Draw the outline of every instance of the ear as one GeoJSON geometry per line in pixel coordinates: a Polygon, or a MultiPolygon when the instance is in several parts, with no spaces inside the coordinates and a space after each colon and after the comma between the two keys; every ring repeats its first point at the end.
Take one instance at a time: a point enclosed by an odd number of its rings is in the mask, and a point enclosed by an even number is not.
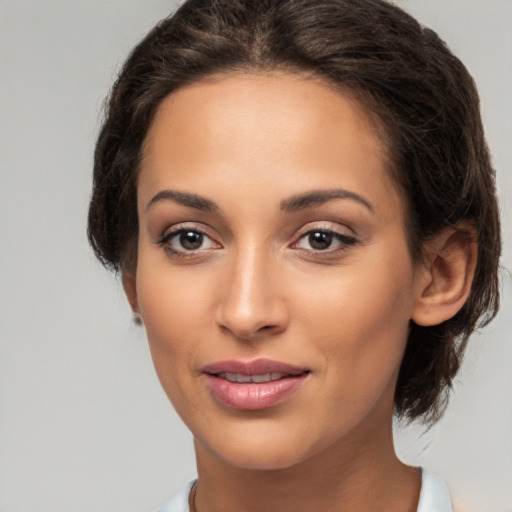
{"type": "Polygon", "coordinates": [[[467,223],[462,223],[454,227],[446,228],[433,238],[427,242],[424,248],[423,271],[420,278],[418,294],[411,319],[418,325],[427,326],[437,325],[453,317],[463,306],[470,294],[477,261],[476,231],[467,223]]]}
{"type": "Polygon", "coordinates": [[[122,277],[122,282],[123,288],[129,304],[134,314],[134,319],[137,324],[142,324],[142,318],[140,314],[137,296],[136,282],[136,278],[134,274],[126,272],[123,272],[122,277]]]}

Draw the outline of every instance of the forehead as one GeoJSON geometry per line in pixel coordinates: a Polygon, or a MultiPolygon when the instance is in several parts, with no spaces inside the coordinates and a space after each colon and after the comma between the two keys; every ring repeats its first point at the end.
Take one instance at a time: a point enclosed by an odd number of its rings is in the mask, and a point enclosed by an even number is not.
{"type": "Polygon", "coordinates": [[[182,88],[168,96],[159,107],[147,135],[143,155],[148,156],[148,141],[156,139],[158,135],[173,136],[196,134],[199,130],[204,136],[200,145],[208,146],[228,138],[232,144],[245,138],[249,132],[254,146],[263,141],[268,144],[270,137],[279,138],[281,145],[291,138],[310,138],[313,130],[316,134],[312,142],[321,137],[336,136],[341,121],[350,126],[353,136],[370,145],[372,151],[379,152],[381,157],[385,156],[378,134],[376,117],[363,107],[350,92],[336,89],[317,78],[279,72],[265,73],[241,73],[229,75],[216,75],[182,88]],[[163,129],[164,123],[167,127],[166,134],[163,129]]]}
{"type": "Polygon", "coordinates": [[[375,195],[388,195],[397,192],[388,170],[388,159],[374,118],[351,94],[341,92],[317,79],[310,79],[297,75],[273,72],[265,74],[244,74],[221,76],[187,86],[168,96],[159,107],[145,140],[139,183],[143,193],[169,187],[187,190],[192,186],[197,193],[207,195],[213,182],[236,183],[237,194],[256,184],[264,184],[269,194],[283,185],[291,195],[305,188],[343,187],[375,195]]]}

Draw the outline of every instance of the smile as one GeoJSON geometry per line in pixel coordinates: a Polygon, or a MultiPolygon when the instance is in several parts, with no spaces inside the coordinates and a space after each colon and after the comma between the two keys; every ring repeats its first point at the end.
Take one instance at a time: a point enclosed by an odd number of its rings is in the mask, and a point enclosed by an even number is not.
{"type": "Polygon", "coordinates": [[[203,370],[209,388],[214,398],[223,405],[233,409],[244,410],[261,410],[277,405],[301,388],[311,370],[300,368],[284,363],[263,359],[247,362],[233,360],[221,362],[206,366],[203,370]]]}
{"type": "Polygon", "coordinates": [[[215,376],[224,379],[230,382],[247,383],[260,383],[279,380],[283,378],[290,377],[290,374],[278,373],[269,373],[258,375],[249,375],[233,373],[220,373],[215,376]]]}

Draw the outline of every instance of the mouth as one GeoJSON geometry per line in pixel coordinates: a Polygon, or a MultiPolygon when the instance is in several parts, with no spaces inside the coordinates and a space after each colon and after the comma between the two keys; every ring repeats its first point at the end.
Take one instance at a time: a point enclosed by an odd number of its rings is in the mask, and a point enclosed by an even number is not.
{"type": "Polygon", "coordinates": [[[310,369],[297,367],[285,363],[264,359],[259,359],[247,362],[235,360],[224,361],[203,367],[202,372],[205,376],[210,390],[214,398],[223,405],[233,409],[246,410],[259,410],[272,407],[282,402],[302,387],[307,377],[311,373],[310,369]]]}
{"type": "Polygon", "coordinates": [[[233,373],[223,372],[218,374],[212,374],[215,376],[226,380],[230,382],[245,383],[261,383],[280,380],[286,378],[298,376],[284,373],[275,373],[277,372],[255,375],[248,375],[240,373],[233,373]]]}

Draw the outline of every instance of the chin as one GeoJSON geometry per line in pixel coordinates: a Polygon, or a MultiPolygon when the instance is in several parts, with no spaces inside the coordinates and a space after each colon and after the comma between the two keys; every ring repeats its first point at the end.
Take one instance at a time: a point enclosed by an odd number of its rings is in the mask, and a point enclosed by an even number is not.
{"type": "Polygon", "coordinates": [[[265,429],[261,424],[259,429],[249,429],[236,432],[222,432],[218,436],[199,439],[196,436],[196,449],[203,448],[216,458],[233,467],[250,470],[277,470],[289,468],[307,460],[322,448],[314,439],[305,439],[303,433],[282,429],[265,429]]]}
{"type": "Polygon", "coordinates": [[[223,459],[226,464],[240,469],[265,471],[285,469],[296,465],[302,461],[300,454],[290,449],[285,449],[276,450],[275,448],[259,449],[254,449],[254,446],[249,449],[229,450],[216,454],[219,458],[223,459]]]}

